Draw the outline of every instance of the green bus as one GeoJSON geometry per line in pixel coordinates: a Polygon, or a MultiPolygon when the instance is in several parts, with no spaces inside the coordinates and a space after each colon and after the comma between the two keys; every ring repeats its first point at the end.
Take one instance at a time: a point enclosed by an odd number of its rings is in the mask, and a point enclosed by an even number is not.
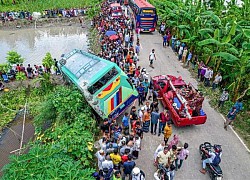
{"type": "Polygon", "coordinates": [[[92,107],[102,118],[106,118],[110,115],[113,118],[115,118],[130,106],[138,97],[138,93],[136,89],[132,84],[129,79],[127,75],[114,63],[89,53],[85,52],[81,50],[74,49],[73,51],[63,56],[58,65],[65,78],[69,80],[79,88],[85,97],[87,101],[92,107]]]}

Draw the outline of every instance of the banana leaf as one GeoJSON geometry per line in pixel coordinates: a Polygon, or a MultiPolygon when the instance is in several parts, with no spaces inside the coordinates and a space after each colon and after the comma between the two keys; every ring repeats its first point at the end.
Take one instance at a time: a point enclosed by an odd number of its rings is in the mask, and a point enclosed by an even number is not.
{"type": "Polygon", "coordinates": [[[211,56],[216,57],[220,57],[228,61],[234,61],[239,60],[237,57],[229,53],[225,52],[217,52],[219,53],[215,53],[211,56]]]}

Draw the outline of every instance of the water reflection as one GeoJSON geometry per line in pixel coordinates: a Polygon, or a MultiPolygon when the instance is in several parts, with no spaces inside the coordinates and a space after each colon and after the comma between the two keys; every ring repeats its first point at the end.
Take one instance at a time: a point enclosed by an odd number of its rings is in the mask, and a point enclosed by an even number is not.
{"type": "Polygon", "coordinates": [[[26,65],[29,63],[33,65],[36,64],[41,64],[41,62],[47,52],[51,52],[52,56],[58,59],[60,58],[61,54],[65,54],[73,49],[80,49],[87,50],[87,41],[86,30],[79,27],[66,26],[64,27],[56,27],[40,29],[24,29],[13,31],[0,31],[0,63],[4,63],[6,60],[7,52],[11,50],[17,51],[25,59],[24,64],[26,65]]]}

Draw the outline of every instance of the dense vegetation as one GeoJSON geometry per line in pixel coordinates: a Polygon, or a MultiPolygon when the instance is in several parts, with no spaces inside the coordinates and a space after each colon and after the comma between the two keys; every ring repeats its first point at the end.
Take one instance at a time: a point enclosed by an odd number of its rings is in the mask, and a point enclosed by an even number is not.
{"type": "MultiPolygon", "coordinates": [[[[229,89],[231,97],[226,107],[223,111],[226,114],[228,110],[237,99],[243,98],[244,108],[244,112],[241,113],[236,122],[236,127],[243,131],[249,142],[250,140],[249,136],[250,120],[249,114],[250,104],[250,8],[250,0],[243,0],[244,4],[240,7],[236,5],[236,1],[232,0],[228,5],[224,5],[225,0],[212,0],[204,2],[204,4],[199,0],[149,0],[157,9],[159,17],[159,22],[166,22],[166,26],[171,29],[172,35],[176,35],[181,41],[186,42],[193,54],[198,54],[199,60],[203,60],[209,66],[213,67],[214,74],[219,71],[222,73],[223,78],[222,87],[229,89]]],[[[217,103],[219,92],[212,92],[206,88],[205,91],[212,96],[211,97],[213,104],[217,103]]]]}
{"type": "MultiPolygon", "coordinates": [[[[4,167],[4,174],[3,179],[79,179],[90,180],[92,172],[95,170],[90,167],[94,167],[93,160],[93,146],[96,130],[95,120],[92,114],[92,110],[84,100],[83,96],[78,90],[68,87],[59,86],[53,89],[50,93],[46,94],[44,102],[36,106],[32,114],[35,114],[34,124],[35,124],[36,140],[29,145],[30,151],[26,154],[19,156],[11,156],[11,162],[4,167]]],[[[41,89],[36,89],[37,93],[43,93],[41,89]]]]}

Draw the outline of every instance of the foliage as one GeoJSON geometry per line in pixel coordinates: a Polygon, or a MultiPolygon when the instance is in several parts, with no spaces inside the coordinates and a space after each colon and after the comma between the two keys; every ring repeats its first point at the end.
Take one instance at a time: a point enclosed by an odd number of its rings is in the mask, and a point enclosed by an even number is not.
{"type": "Polygon", "coordinates": [[[15,51],[10,51],[7,53],[7,57],[6,58],[8,62],[10,65],[15,64],[23,63],[24,59],[22,58],[20,54],[19,54],[15,51]]]}
{"type": "Polygon", "coordinates": [[[45,92],[45,94],[53,88],[53,85],[51,79],[51,74],[49,73],[43,73],[43,74],[38,76],[37,78],[33,80],[33,83],[36,84],[38,82],[43,92],[42,94],[44,94],[45,92]]]}
{"type": "Polygon", "coordinates": [[[89,180],[94,179],[90,176],[94,172],[93,155],[93,149],[94,136],[97,130],[96,129],[95,120],[92,115],[91,109],[84,100],[80,92],[76,89],[60,86],[54,89],[46,98],[41,105],[37,106],[36,109],[37,114],[34,120],[36,131],[36,139],[30,146],[30,151],[26,154],[19,156],[12,156],[9,164],[4,167],[4,174],[3,179],[78,179],[89,180]]]}
{"type": "Polygon", "coordinates": [[[25,73],[20,71],[19,73],[18,71],[16,75],[16,79],[18,82],[19,80],[22,86],[22,82],[26,79],[26,77],[25,73]]]}
{"type": "Polygon", "coordinates": [[[3,72],[7,72],[9,69],[9,65],[5,63],[1,64],[0,65],[0,71],[3,72]]]}
{"type": "Polygon", "coordinates": [[[48,52],[47,51],[46,55],[42,61],[42,65],[47,68],[51,69],[51,68],[55,63],[50,53],[48,52]]]}
{"type": "Polygon", "coordinates": [[[194,53],[199,55],[199,61],[203,60],[207,65],[212,67],[215,75],[219,70],[223,76],[223,83],[230,91],[233,101],[235,101],[240,97],[245,97],[247,100],[247,94],[245,90],[249,91],[250,87],[249,83],[250,81],[249,71],[250,63],[250,22],[250,15],[249,2],[245,1],[242,7],[237,6],[234,1],[225,6],[224,1],[216,1],[216,3],[211,3],[212,1],[208,3],[197,0],[188,0],[184,1],[176,0],[165,0],[161,1],[157,0],[150,0],[151,3],[157,8],[158,14],[161,20],[166,22],[167,27],[171,29],[171,32],[188,45],[190,50],[194,51],[194,53]]]}

